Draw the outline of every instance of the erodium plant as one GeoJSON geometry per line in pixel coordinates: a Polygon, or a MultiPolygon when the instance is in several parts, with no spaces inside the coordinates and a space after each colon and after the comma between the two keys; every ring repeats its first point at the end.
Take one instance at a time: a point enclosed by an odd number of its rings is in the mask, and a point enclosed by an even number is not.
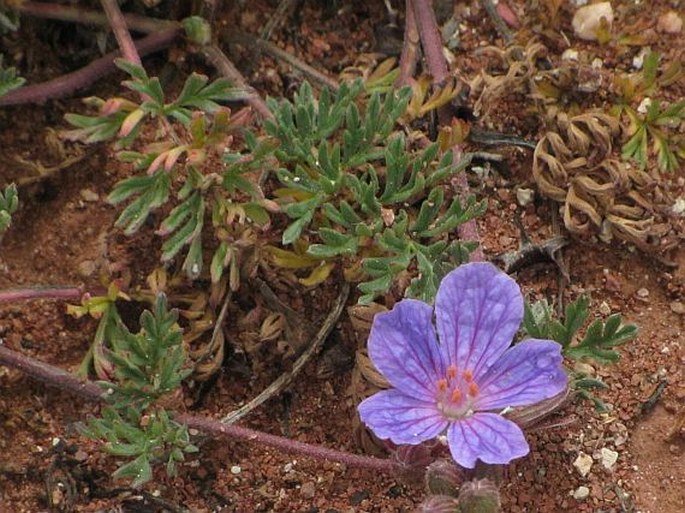
{"type": "MultiPolygon", "coordinates": [[[[336,93],[324,89],[316,100],[309,85],[304,83],[292,101],[268,102],[276,118],[265,123],[266,133],[279,142],[275,154],[279,164],[276,175],[282,187],[274,191],[291,222],[282,235],[282,245],[304,245],[306,255],[315,258],[323,279],[337,262],[341,263],[349,280],[360,282],[362,304],[387,291],[400,277],[405,276],[409,282],[405,295],[429,301],[434,297],[439,281],[446,272],[468,258],[471,241],[456,241],[452,235],[457,226],[482,213],[485,207],[472,197],[463,203],[448,186],[451,177],[465,168],[470,158],[454,163],[451,151],[441,153],[437,143],[415,148],[398,127],[413,93],[410,88],[368,93],[360,79],[351,83],[344,83],[336,93]],[[417,271],[411,277],[408,271],[414,265],[417,271]]],[[[276,250],[276,264],[287,256],[293,261],[295,255],[276,250]]]]}
{"type": "Polygon", "coordinates": [[[167,474],[174,476],[177,462],[183,461],[185,453],[196,452],[197,448],[190,443],[187,428],[172,419],[160,400],[171,402],[181,383],[193,370],[185,367],[186,360],[182,342],[182,332],[177,323],[177,312],[168,310],[165,295],[159,294],[151,311],[145,311],[140,318],[141,330],[132,334],[119,318],[113,319],[109,332],[109,344],[108,357],[113,365],[112,381],[99,381],[106,394],[108,405],[103,408],[100,417],[90,419],[81,429],[87,436],[102,441],[105,451],[119,457],[130,459],[114,473],[114,478],[131,478],[133,487],[141,485],[152,478],[152,463],[165,462],[167,474]]]}
{"type": "MultiPolygon", "coordinates": [[[[65,119],[78,128],[65,132],[66,137],[91,143],[115,139],[114,146],[121,161],[131,164],[142,173],[117,184],[108,199],[113,204],[128,202],[115,223],[129,235],[138,231],[153,211],[167,205],[175,195],[174,207],[162,221],[157,232],[163,239],[161,260],[168,263],[187,247],[182,267],[190,279],[200,277],[204,264],[202,236],[207,213],[211,214],[212,227],[219,241],[211,261],[211,280],[218,283],[236,248],[232,246],[234,224],[252,223],[262,225],[268,222],[267,204],[258,186],[240,175],[251,170],[249,166],[222,167],[221,161],[232,141],[233,134],[248,121],[247,110],[234,112],[219,103],[244,98],[243,90],[233,88],[226,79],[211,81],[205,76],[192,72],[175,100],[168,101],[158,78],[148,76],[144,69],[121,59],[115,63],[132,77],[122,84],[144,99],[139,103],[119,96],[108,100],[89,98],[86,103],[100,110],[95,117],[69,113],[65,119]],[[146,129],[155,134],[153,141],[141,142],[141,135],[146,129]]],[[[259,147],[254,147],[252,152],[259,153],[259,147]]]]}
{"type": "Polygon", "coordinates": [[[12,216],[18,208],[19,204],[18,192],[15,184],[11,184],[5,187],[4,191],[0,191],[0,241],[2,240],[2,236],[10,226],[12,220],[12,216]]]}

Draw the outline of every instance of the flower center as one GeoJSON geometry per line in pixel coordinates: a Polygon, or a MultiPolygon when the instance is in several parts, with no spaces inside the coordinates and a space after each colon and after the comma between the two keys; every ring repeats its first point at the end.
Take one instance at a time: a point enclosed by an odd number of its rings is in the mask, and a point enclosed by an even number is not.
{"type": "Polygon", "coordinates": [[[467,369],[460,376],[455,365],[450,365],[447,370],[445,378],[437,380],[437,405],[438,409],[442,414],[451,419],[459,419],[471,416],[474,413],[472,408],[474,400],[479,393],[478,385],[473,381],[473,372],[467,369]]]}

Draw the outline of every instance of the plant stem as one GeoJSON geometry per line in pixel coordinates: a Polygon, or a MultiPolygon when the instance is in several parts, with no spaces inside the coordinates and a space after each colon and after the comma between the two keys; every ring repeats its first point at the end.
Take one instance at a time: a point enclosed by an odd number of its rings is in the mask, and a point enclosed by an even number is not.
{"type": "Polygon", "coordinates": [[[57,367],[41,362],[23,354],[12,350],[6,347],[0,339],[0,364],[9,367],[17,369],[30,376],[42,382],[77,395],[84,399],[94,401],[102,399],[103,392],[101,388],[93,382],[87,381],[82,381],[73,375],[57,367]]]}
{"type": "Polygon", "coordinates": [[[413,0],[406,0],[405,7],[405,25],[403,45],[399,65],[400,72],[395,83],[396,87],[402,87],[408,85],[411,78],[414,75],[418,59],[420,39],[415,17],[414,12],[413,0]]]}
{"type": "MultiPolygon", "coordinates": [[[[37,2],[25,1],[16,3],[10,7],[23,14],[42,18],[102,26],[107,26],[108,20],[104,13],[84,9],[67,5],[37,2]]],[[[172,29],[181,29],[181,24],[175,21],[158,19],[132,14],[124,14],[124,18],[129,29],[144,33],[150,33],[172,29]]]]}
{"type": "Polygon", "coordinates": [[[124,58],[137,66],[141,66],[141,60],[129,32],[124,18],[116,0],[101,0],[101,3],[113,32],[116,38],[124,58]]]}
{"type": "MultiPolygon", "coordinates": [[[[175,420],[188,426],[214,435],[258,444],[286,452],[300,454],[317,459],[328,460],[355,467],[368,469],[376,472],[397,473],[401,471],[401,465],[392,460],[359,455],[306,443],[234,425],[226,425],[215,419],[185,414],[174,415],[175,420]]],[[[0,342],[0,364],[20,370],[30,376],[47,384],[75,394],[84,399],[92,401],[101,401],[104,397],[102,389],[93,382],[80,380],[75,376],[57,367],[44,363],[6,347],[0,342]]]]}
{"type": "Polygon", "coordinates": [[[441,85],[446,81],[448,74],[448,70],[447,63],[443,55],[443,48],[442,41],[439,29],[432,5],[431,0],[412,0],[414,9],[413,9],[421,42],[429,72],[432,76],[434,85],[441,85]]]}
{"type": "MultiPolygon", "coordinates": [[[[442,42],[436,18],[430,0],[411,0],[422,46],[429,71],[432,76],[434,85],[439,86],[445,83],[448,77],[448,66],[442,50],[442,42]]],[[[458,226],[458,233],[461,240],[478,242],[478,246],[471,255],[471,262],[485,261],[476,220],[472,219],[458,226]]],[[[470,194],[470,190],[466,176],[463,172],[456,175],[454,183],[460,201],[465,202],[470,194]]],[[[452,116],[448,105],[438,110],[438,118],[442,124],[450,124],[452,116]]],[[[462,155],[462,148],[458,145],[452,148],[454,162],[458,162],[462,155]]]]}
{"type": "Polygon", "coordinates": [[[248,83],[239,71],[217,45],[211,44],[202,47],[198,50],[217,70],[222,75],[227,78],[240,88],[248,92],[250,95],[244,100],[265,119],[274,119],[273,115],[264,101],[252,87],[248,83]]]}
{"type": "MultiPolygon", "coordinates": [[[[108,54],[96,60],[79,70],[40,84],[31,85],[14,90],[0,98],[0,106],[16,105],[30,103],[42,103],[50,99],[56,99],[66,97],[75,91],[89,86],[104,76],[113,72],[117,69],[113,63],[114,58],[121,56],[121,52],[117,51],[108,54]]],[[[136,44],[139,55],[147,55],[168,47],[180,33],[180,29],[167,29],[150,35],[139,40],[136,44]]]]}
{"type": "Polygon", "coordinates": [[[70,300],[79,300],[85,292],[82,288],[74,287],[32,287],[21,289],[12,289],[0,290],[0,303],[5,302],[14,302],[24,300],[49,299],[70,300]]]}
{"type": "Polygon", "coordinates": [[[189,427],[198,429],[216,436],[221,436],[232,439],[238,439],[253,442],[286,452],[300,454],[317,459],[333,461],[347,465],[381,472],[396,473],[400,470],[400,465],[391,460],[353,454],[302,442],[234,425],[227,425],[210,418],[182,414],[173,418],[189,427]]]}

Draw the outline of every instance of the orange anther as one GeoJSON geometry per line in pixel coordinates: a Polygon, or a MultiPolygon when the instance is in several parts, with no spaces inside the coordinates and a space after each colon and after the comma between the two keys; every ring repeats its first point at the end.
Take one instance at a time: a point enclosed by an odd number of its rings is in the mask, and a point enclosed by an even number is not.
{"type": "Polygon", "coordinates": [[[468,370],[464,371],[464,378],[466,382],[471,382],[473,378],[473,374],[471,370],[468,370]]]}
{"type": "Polygon", "coordinates": [[[479,389],[476,383],[474,382],[470,382],[469,386],[469,390],[468,392],[471,397],[474,397],[478,395],[479,391],[479,389]]]}
{"type": "Polygon", "coordinates": [[[456,378],[457,374],[457,369],[455,365],[450,365],[447,370],[447,376],[449,379],[453,379],[456,378]]]}
{"type": "Polygon", "coordinates": [[[454,389],[452,392],[451,397],[451,401],[456,403],[460,401],[462,397],[462,394],[460,390],[458,389],[454,389]]]}
{"type": "Polygon", "coordinates": [[[438,389],[441,393],[442,392],[446,391],[448,384],[446,380],[444,379],[440,379],[437,383],[438,389]]]}

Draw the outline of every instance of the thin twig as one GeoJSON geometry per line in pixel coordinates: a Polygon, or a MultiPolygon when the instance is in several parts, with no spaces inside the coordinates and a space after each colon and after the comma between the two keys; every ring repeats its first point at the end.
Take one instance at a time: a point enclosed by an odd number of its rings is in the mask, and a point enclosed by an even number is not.
{"type": "Polygon", "coordinates": [[[50,299],[63,300],[79,300],[84,293],[84,289],[77,287],[31,287],[22,289],[9,289],[0,291],[0,303],[5,302],[13,302],[25,300],[50,299]]]}
{"type": "Polygon", "coordinates": [[[295,362],[292,368],[289,372],[283,374],[252,400],[240,408],[230,413],[221,419],[221,423],[231,424],[243,417],[272,397],[280,393],[294,378],[298,374],[313,355],[317,354],[323,343],[337,322],[344,308],[349,292],[349,283],[344,281],[340,292],[331,311],[322,324],[318,332],[311,343],[295,362]]]}
{"type": "Polygon", "coordinates": [[[251,106],[265,119],[274,119],[273,115],[264,101],[259,95],[254,88],[251,87],[238,70],[218,46],[214,44],[203,46],[199,51],[217,70],[220,74],[232,81],[236,85],[247,92],[249,96],[244,100],[251,106]]]}
{"type": "MultiPolygon", "coordinates": [[[[69,96],[78,90],[89,86],[104,76],[117,70],[112,60],[122,55],[119,50],[108,54],[94,61],[83,68],[43,83],[20,88],[0,97],[0,106],[16,105],[30,103],[42,103],[50,99],[57,99],[69,96]]],[[[139,55],[145,56],[168,47],[181,32],[177,29],[170,29],[154,33],[139,40],[136,44],[139,55]]]]}
{"type": "Polygon", "coordinates": [[[399,74],[394,86],[399,88],[408,85],[411,78],[415,73],[419,55],[419,42],[420,44],[419,34],[414,13],[413,0],[406,0],[405,15],[405,26],[403,44],[399,65],[399,74]]]}
{"type": "MultiPolygon", "coordinates": [[[[355,467],[393,474],[401,471],[401,465],[392,460],[358,455],[305,443],[243,427],[223,424],[211,418],[182,414],[173,416],[175,420],[191,428],[197,429],[213,435],[249,442],[286,452],[300,454],[314,458],[328,460],[355,467]]],[[[75,376],[57,367],[36,360],[6,347],[0,341],[0,364],[20,370],[28,375],[45,383],[75,394],[88,401],[102,401],[104,397],[102,389],[92,381],[81,381],[75,376]]]]}
{"type": "Polygon", "coordinates": [[[485,9],[495,25],[496,29],[507,45],[513,41],[513,34],[497,10],[497,8],[493,0],[480,0],[481,4],[485,9]]]}
{"type": "Polygon", "coordinates": [[[260,50],[286,62],[306,75],[314,81],[337,92],[339,86],[336,80],[331,78],[312,67],[296,57],[275,45],[267,41],[261,40],[253,35],[234,30],[226,31],[221,35],[225,43],[238,43],[249,48],[256,47],[260,50]]]}

